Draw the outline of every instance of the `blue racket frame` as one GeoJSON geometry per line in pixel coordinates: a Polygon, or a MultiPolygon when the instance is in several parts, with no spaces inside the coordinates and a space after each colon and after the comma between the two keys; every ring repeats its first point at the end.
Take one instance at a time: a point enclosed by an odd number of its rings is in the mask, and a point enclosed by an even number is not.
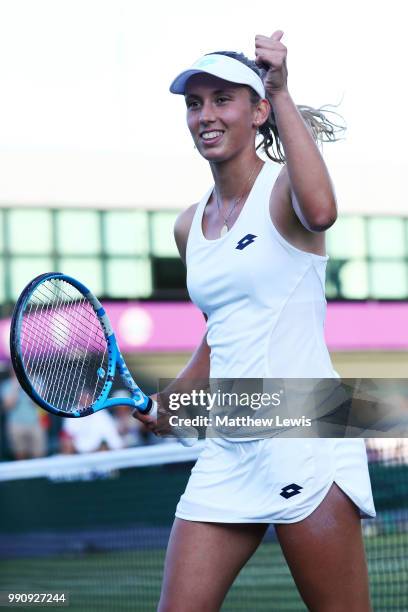
{"type": "Polygon", "coordinates": [[[37,276],[25,287],[18,300],[14,309],[11,323],[10,336],[10,350],[13,367],[17,377],[22,387],[31,398],[44,409],[59,416],[77,418],[89,415],[103,409],[122,405],[126,405],[145,414],[149,413],[153,405],[153,401],[143,393],[134,380],[121,354],[112,328],[108,317],[102,305],[94,295],[84,284],[72,277],[61,273],[54,273],[50,272],[37,276]],[[32,385],[26,373],[19,349],[20,343],[22,321],[25,308],[31,296],[38,286],[50,279],[64,280],[74,286],[88,301],[91,305],[101,324],[107,344],[108,358],[108,367],[105,376],[105,382],[101,392],[95,403],[81,410],[69,412],[57,409],[40,397],[32,385]],[[123,383],[130,392],[131,398],[108,398],[115,376],[117,368],[123,383]]]}

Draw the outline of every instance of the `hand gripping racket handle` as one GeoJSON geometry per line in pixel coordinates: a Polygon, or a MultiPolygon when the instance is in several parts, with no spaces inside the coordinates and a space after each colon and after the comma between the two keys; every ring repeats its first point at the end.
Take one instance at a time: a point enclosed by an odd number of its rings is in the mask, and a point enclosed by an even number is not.
{"type": "MultiPolygon", "coordinates": [[[[172,431],[176,437],[179,442],[184,446],[189,447],[195,445],[198,440],[198,434],[197,430],[193,427],[178,427],[172,426],[172,431]],[[185,436],[188,435],[188,437],[185,436]]],[[[148,414],[153,418],[157,420],[158,410],[158,406],[156,401],[152,400],[152,406],[148,414]]]]}

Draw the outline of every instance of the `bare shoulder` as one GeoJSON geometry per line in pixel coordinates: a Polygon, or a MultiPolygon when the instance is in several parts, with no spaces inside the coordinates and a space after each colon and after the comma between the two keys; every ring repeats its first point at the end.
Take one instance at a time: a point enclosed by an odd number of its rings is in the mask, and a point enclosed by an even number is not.
{"type": "Polygon", "coordinates": [[[177,216],[174,227],[174,235],[177,247],[181,258],[184,263],[186,259],[186,249],[188,237],[195,212],[199,203],[195,203],[183,211],[177,216]]]}
{"type": "Polygon", "coordinates": [[[283,237],[292,245],[302,250],[319,255],[325,255],[325,237],[324,232],[312,232],[303,225],[295,211],[294,203],[292,199],[294,195],[291,188],[290,180],[286,164],[282,168],[274,184],[270,197],[270,211],[271,219],[276,228],[283,237]]]}

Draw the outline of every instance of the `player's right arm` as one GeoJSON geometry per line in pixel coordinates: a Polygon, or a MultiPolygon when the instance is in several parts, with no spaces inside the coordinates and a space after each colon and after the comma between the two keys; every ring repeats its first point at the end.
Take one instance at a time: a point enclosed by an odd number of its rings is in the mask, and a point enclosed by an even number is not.
{"type": "Polygon", "coordinates": [[[194,204],[179,214],[175,222],[174,231],[174,236],[175,240],[179,253],[184,265],[186,265],[186,252],[187,242],[193,219],[195,212],[197,208],[198,204],[194,204]]]}
{"type": "MultiPolygon", "coordinates": [[[[179,373],[178,378],[201,379],[208,379],[210,368],[210,350],[207,343],[206,333],[201,342],[193,354],[191,358],[183,370],[179,373]]],[[[192,223],[198,204],[194,204],[179,214],[176,220],[174,228],[174,235],[177,247],[182,261],[186,266],[186,252],[187,242],[192,223]]],[[[207,320],[207,315],[203,313],[205,319],[207,320]]]]}
{"type": "MultiPolygon", "coordinates": [[[[182,379],[208,380],[210,369],[210,350],[208,346],[205,333],[200,343],[194,352],[186,365],[178,375],[177,379],[182,379]]],[[[179,214],[176,220],[174,228],[174,235],[179,254],[185,266],[186,264],[186,252],[187,242],[197,204],[194,204],[179,214]]],[[[142,415],[140,412],[136,411],[133,416],[145,423],[149,428],[156,432],[154,421],[149,415],[142,415]]],[[[155,401],[157,397],[155,394],[151,396],[155,401]]],[[[203,313],[205,319],[207,320],[207,315],[203,313]]]]}

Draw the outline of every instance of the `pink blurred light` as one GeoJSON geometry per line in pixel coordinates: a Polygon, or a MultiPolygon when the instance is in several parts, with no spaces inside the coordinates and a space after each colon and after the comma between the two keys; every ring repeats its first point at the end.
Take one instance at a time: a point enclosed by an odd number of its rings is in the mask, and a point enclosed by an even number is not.
{"type": "Polygon", "coordinates": [[[406,350],[408,346],[408,302],[395,302],[337,303],[333,302],[328,305],[326,324],[326,340],[330,350],[336,351],[359,350],[406,350]]]}
{"type": "MultiPolygon", "coordinates": [[[[201,340],[205,330],[205,321],[200,311],[192,303],[135,303],[108,302],[104,304],[113,328],[116,332],[119,345],[123,352],[157,352],[162,351],[175,352],[192,352],[201,340]],[[124,324],[122,319],[126,315],[124,324]],[[134,312],[129,315],[130,309],[134,312]]],[[[356,303],[339,303],[333,302],[328,304],[326,327],[326,340],[331,351],[383,350],[406,350],[408,346],[408,302],[394,303],[378,302],[356,303]]],[[[0,321],[0,360],[9,360],[8,340],[10,319],[0,321]]]]}

